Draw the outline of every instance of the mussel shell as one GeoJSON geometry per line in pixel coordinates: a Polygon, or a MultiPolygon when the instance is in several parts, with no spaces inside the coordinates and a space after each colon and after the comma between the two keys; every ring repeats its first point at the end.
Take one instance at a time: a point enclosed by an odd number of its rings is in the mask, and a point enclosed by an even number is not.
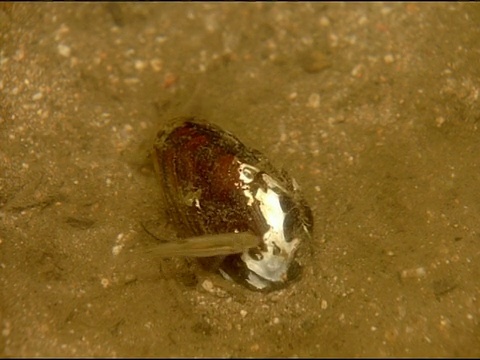
{"type": "Polygon", "coordinates": [[[179,237],[189,237],[209,234],[250,232],[262,239],[260,246],[240,254],[226,256],[221,262],[219,270],[225,276],[256,290],[268,290],[277,289],[298,278],[301,269],[297,262],[293,259],[299,243],[311,235],[313,223],[311,211],[300,194],[295,181],[284,172],[276,170],[261,153],[242,144],[234,135],[206,121],[193,118],[179,118],[173,120],[169,126],[158,133],[154,145],[153,158],[163,192],[165,203],[171,219],[175,223],[179,237]],[[273,230],[273,222],[280,224],[273,230]]]}

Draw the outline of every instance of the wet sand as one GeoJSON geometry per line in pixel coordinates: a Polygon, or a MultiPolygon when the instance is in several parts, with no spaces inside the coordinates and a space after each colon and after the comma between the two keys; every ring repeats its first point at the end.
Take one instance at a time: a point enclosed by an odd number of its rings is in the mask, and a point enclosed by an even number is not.
{"type": "Polygon", "coordinates": [[[479,174],[480,76],[480,5],[475,3],[214,3],[123,4],[1,3],[0,8],[0,252],[0,355],[11,357],[40,356],[142,356],[291,357],[480,356],[479,174]],[[301,280],[281,291],[264,294],[251,291],[200,268],[196,259],[155,259],[143,257],[140,250],[156,241],[148,233],[176,236],[163,204],[149,155],[156,132],[174,116],[199,115],[235,134],[247,145],[262,151],[276,166],[285,168],[298,181],[314,213],[314,237],[299,257],[304,267],[301,280]]]}

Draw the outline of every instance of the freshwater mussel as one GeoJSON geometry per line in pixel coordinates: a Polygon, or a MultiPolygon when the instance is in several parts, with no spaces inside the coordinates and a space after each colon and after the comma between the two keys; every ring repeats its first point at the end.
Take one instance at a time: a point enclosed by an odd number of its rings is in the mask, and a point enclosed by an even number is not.
{"type": "Polygon", "coordinates": [[[259,151],[246,147],[237,137],[213,124],[200,119],[183,117],[172,120],[168,126],[157,134],[153,149],[153,159],[170,219],[174,222],[179,237],[186,240],[160,245],[156,251],[166,256],[198,256],[203,265],[216,264],[215,268],[227,279],[231,279],[254,290],[273,290],[282,288],[291,281],[299,278],[301,267],[294,258],[302,241],[310,238],[313,226],[312,213],[300,192],[297,183],[282,170],[277,170],[259,151]]]}

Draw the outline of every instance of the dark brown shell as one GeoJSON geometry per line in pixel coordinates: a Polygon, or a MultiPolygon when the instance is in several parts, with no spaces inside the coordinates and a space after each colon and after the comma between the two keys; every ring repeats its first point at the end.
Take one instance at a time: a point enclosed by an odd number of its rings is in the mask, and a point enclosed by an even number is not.
{"type": "MultiPolygon", "coordinates": [[[[168,128],[158,133],[154,146],[154,163],[158,173],[168,211],[177,228],[179,237],[189,237],[210,234],[242,232],[251,232],[262,238],[270,228],[261,209],[262,204],[258,200],[247,201],[245,189],[253,186],[257,189],[267,189],[270,185],[261,179],[268,173],[267,179],[275,179],[274,184],[281,184],[282,191],[277,189],[274,195],[281,199],[282,209],[286,216],[284,223],[285,233],[297,231],[299,227],[309,236],[312,229],[312,220],[311,211],[300,196],[291,179],[282,172],[276,170],[261,153],[245,146],[232,134],[204,121],[191,118],[175,119],[168,128]],[[254,179],[248,187],[239,177],[246,163],[257,171],[254,179]]],[[[244,255],[239,254],[227,256],[220,267],[221,272],[240,282],[245,282],[245,278],[251,276],[251,269],[245,268],[244,260],[245,256],[259,258],[267,249],[261,247],[244,255]]],[[[284,283],[298,276],[299,268],[297,264],[289,260],[295,270],[274,283],[284,283]]]]}

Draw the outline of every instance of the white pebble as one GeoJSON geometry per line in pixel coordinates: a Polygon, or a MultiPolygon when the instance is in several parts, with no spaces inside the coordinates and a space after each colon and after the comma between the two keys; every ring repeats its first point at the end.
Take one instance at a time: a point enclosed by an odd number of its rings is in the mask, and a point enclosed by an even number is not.
{"type": "Polygon", "coordinates": [[[418,278],[425,277],[426,275],[426,271],[424,267],[417,267],[419,268],[414,268],[402,270],[401,275],[402,278],[418,278]]]}
{"type": "Polygon", "coordinates": [[[144,69],[145,69],[146,65],[147,65],[146,62],[145,62],[141,60],[136,60],[134,64],[135,69],[140,71],[144,69]]]}
{"type": "Polygon", "coordinates": [[[321,309],[323,310],[327,309],[328,304],[326,300],[322,300],[321,303],[321,309]]]}
{"type": "Polygon", "coordinates": [[[32,97],[32,100],[36,101],[41,99],[43,96],[44,95],[40,92],[35,93],[32,97]]]}
{"type": "Polygon", "coordinates": [[[240,312],[240,315],[243,317],[241,318],[245,318],[248,313],[246,310],[242,309],[240,312]]]}
{"type": "Polygon", "coordinates": [[[61,44],[59,44],[57,48],[60,55],[64,56],[65,57],[69,57],[71,53],[71,48],[69,46],[61,44]]]}
{"type": "Polygon", "coordinates": [[[207,279],[202,282],[202,288],[208,292],[213,292],[213,288],[214,289],[212,281],[208,279],[207,279]]]}
{"type": "Polygon", "coordinates": [[[117,245],[113,246],[112,250],[112,254],[115,256],[116,256],[120,253],[124,246],[124,245],[120,244],[122,245],[117,245]]]}

